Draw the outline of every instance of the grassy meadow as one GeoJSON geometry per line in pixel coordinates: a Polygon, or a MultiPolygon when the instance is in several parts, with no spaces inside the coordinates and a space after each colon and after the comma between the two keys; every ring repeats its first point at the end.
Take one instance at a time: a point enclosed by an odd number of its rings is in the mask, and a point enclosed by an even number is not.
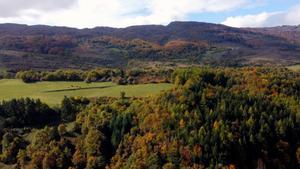
{"type": "Polygon", "coordinates": [[[300,64],[296,65],[290,66],[287,68],[294,71],[300,71],[300,64]]]}
{"type": "Polygon", "coordinates": [[[116,97],[120,97],[120,92],[124,91],[126,94],[126,96],[131,96],[142,97],[147,96],[158,93],[163,90],[167,90],[172,88],[172,84],[168,84],[164,83],[160,84],[149,84],[131,85],[121,86],[110,82],[94,83],[89,84],[84,82],[42,82],[26,84],[20,80],[14,79],[4,79],[0,81],[0,100],[6,100],[16,98],[28,97],[37,99],[38,98],[44,102],[50,105],[59,105],[64,96],[69,96],[97,97],[101,96],[116,97]]]}

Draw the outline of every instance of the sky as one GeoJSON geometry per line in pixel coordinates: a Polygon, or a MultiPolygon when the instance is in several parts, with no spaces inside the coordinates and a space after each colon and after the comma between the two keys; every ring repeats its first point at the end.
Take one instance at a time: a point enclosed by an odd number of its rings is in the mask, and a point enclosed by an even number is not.
{"type": "Polygon", "coordinates": [[[15,23],[32,25],[43,24],[41,25],[64,26],[82,28],[91,28],[99,26],[124,27],[135,25],[142,25],[155,24],[166,25],[173,21],[194,21],[225,24],[229,26],[238,27],[266,27],[286,25],[300,25],[300,0],[0,0],[0,23],[15,23]]]}

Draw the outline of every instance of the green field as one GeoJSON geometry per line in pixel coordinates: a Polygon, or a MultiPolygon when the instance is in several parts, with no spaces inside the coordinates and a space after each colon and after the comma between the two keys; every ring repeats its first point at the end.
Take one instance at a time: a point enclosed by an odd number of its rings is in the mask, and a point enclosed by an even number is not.
{"type": "Polygon", "coordinates": [[[0,169],[12,169],[16,167],[15,165],[7,165],[3,163],[0,162],[0,169]]]}
{"type": "Polygon", "coordinates": [[[4,79],[0,81],[0,100],[8,100],[13,98],[17,98],[28,97],[37,99],[38,98],[50,105],[57,105],[60,103],[64,96],[72,96],[95,97],[103,96],[116,97],[120,97],[120,92],[124,91],[126,94],[126,96],[131,96],[142,97],[147,96],[158,93],[163,90],[167,90],[172,88],[172,84],[168,84],[164,83],[160,84],[151,84],[131,85],[121,86],[110,82],[96,83],[92,83],[88,84],[83,82],[41,82],[29,84],[24,83],[20,80],[14,79],[4,79]]]}
{"type": "Polygon", "coordinates": [[[290,66],[287,68],[294,71],[300,71],[300,64],[296,65],[290,66]]]}

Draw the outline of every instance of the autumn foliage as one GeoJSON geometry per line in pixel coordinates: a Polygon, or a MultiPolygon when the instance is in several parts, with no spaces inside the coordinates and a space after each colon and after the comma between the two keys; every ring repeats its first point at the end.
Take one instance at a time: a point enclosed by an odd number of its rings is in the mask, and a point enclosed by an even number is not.
{"type": "Polygon", "coordinates": [[[99,98],[90,100],[71,98],[64,99],[60,112],[64,112],[65,121],[60,121],[60,125],[54,125],[37,130],[32,140],[27,141],[20,132],[16,132],[11,128],[2,131],[2,152],[0,160],[6,163],[16,163],[19,168],[104,168],[108,169],[135,168],[171,169],[188,168],[196,169],[209,168],[224,168],[228,169],[243,168],[297,168],[300,162],[299,158],[300,140],[299,134],[300,116],[299,94],[300,88],[300,74],[281,68],[261,68],[257,67],[233,69],[210,68],[204,67],[178,69],[174,71],[171,79],[175,86],[172,90],[163,92],[159,95],[146,98],[129,98],[123,93],[120,98],[99,98]],[[69,116],[75,116],[75,118],[65,118],[69,116]]]}

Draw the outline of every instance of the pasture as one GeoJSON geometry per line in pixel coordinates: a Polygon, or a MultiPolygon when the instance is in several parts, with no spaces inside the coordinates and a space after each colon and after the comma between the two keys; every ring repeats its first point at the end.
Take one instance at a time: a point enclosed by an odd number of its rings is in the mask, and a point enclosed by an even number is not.
{"type": "Polygon", "coordinates": [[[125,92],[126,96],[133,97],[131,96],[139,97],[143,97],[158,93],[163,90],[167,90],[172,88],[172,84],[163,83],[159,84],[150,84],[128,85],[124,86],[115,84],[111,82],[91,83],[90,84],[83,82],[42,82],[26,84],[20,80],[16,79],[4,79],[0,81],[0,100],[7,100],[15,98],[21,98],[28,97],[36,99],[40,99],[44,102],[52,106],[59,105],[62,100],[64,96],[72,97],[81,96],[90,98],[93,97],[100,97],[104,96],[111,97],[119,97],[121,92],[125,92]]]}
{"type": "Polygon", "coordinates": [[[296,65],[290,66],[287,68],[294,71],[300,71],[300,64],[296,65]]]}

